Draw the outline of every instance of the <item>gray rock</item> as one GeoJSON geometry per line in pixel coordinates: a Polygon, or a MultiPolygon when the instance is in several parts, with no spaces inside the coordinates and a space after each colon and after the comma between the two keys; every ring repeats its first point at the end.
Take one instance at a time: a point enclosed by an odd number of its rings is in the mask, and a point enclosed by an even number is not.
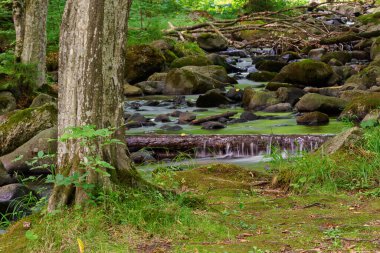
{"type": "Polygon", "coordinates": [[[338,98],[325,96],[317,94],[311,93],[307,94],[301,98],[299,102],[295,105],[295,108],[300,112],[312,112],[317,111],[325,113],[331,116],[339,115],[343,110],[347,104],[345,100],[338,98]]]}
{"type": "Polygon", "coordinates": [[[316,126],[325,125],[329,123],[329,116],[326,114],[319,112],[311,112],[300,115],[296,119],[298,125],[316,126]]]}
{"type": "MultiPolygon", "coordinates": [[[[163,90],[165,86],[165,82],[163,81],[144,81],[142,82],[137,83],[133,86],[140,88],[145,95],[159,95],[163,93],[163,90]]],[[[166,78],[166,75],[165,76],[166,78]]]]}
{"type": "MultiPolygon", "coordinates": [[[[16,172],[27,173],[32,167],[28,164],[35,156],[36,158],[38,152],[42,151],[46,154],[55,154],[57,151],[57,144],[56,140],[58,136],[57,127],[54,127],[49,129],[44,130],[39,133],[27,142],[12,152],[4,156],[0,157],[0,162],[2,162],[6,170],[10,173],[16,172]]],[[[35,167],[45,165],[55,164],[55,157],[50,157],[52,158],[41,159],[34,165],[35,167]]],[[[41,167],[33,170],[32,173],[49,173],[50,168],[45,168],[41,167]]]]}
{"type": "Polygon", "coordinates": [[[14,207],[17,203],[17,199],[19,199],[32,192],[32,190],[21,184],[11,184],[0,187],[0,211],[1,213],[12,212],[14,207]]]}
{"type": "Polygon", "coordinates": [[[259,119],[259,116],[258,116],[252,112],[248,111],[244,111],[240,116],[240,119],[248,121],[251,121],[259,119]]]}
{"type": "Polygon", "coordinates": [[[143,93],[142,89],[136,86],[133,86],[129,84],[124,84],[123,89],[123,95],[129,97],[135,96],[139,96],[143,95],[143,93]]]}
{"type": "Polygon", "coordinates": [[[140,164],[143,163],[151,163],[156,162],[156,160],[153,156],[153,152],[152,152],[145,150],[140,150],[140,151],[132,153],[131,152],[131,156],[130,156],[133,162],[136,163],[140,164]]]}
{"type": "Polygon", "coordinates": [[[170,122],[170,119],[168,115],[166,114],[161,114],[157,116],[156,117],[154,120],[156,122],[170,122]]]}
{"type": "Polygon", "coordinates": [[[304,91],[298,88],[290,88],[280,87],[276,92],[277,97],[281,103],[288,103],[292,105],[292,106],[296,104],[300,99],[300,98],[306,94],[304,91]]]}
{"type": "Polygon", "coordinates": [[[181,124],[187,124],[196,119],[196,115],[192,113],[188,112],[180,112],[179,117],[178,123],[181,124]]]}
{"type": "Polygon", "coordinates": [[[213,130],[222,129],[226,127],[225,125],[219,122],[213,121],[209,121],[202,124],[202,129],[209,130],[213,130]]]}
{"type": "Polygon", "coordinates": [[[312,59],[313,60],[321,60],[322,56],[326,54],[326,52],[327,52],[325,48],[319,48],[317,49],[313,49],[309,51],[308,58],[312,59]]]}
{"type": "Polygon", "coordinates": [[[273,112],[271,113],[280,112],[291,112],[292,110],[292,105],[289,103],[278,103],[280,104],[271,105],[264,109],[265,112],[273,112]]]}
{"type": "Polygon", "coordinates": [[[17,180],[15,178],[11,177],[11,175],[7,172],[2,163],[0,159],[0,186],[2,186],[10,184],[17,182],[17,180]]]}
{"type": "Polygon", "coordinates": [[[167,131],[180,131],[184,129],[180,126],[176,125],[165,125],[159,128],[162,130],[167,131]]]}
{"type": "Polygon", "coordinates": [[[16,101],[16,100],[12,93],[7,91],[3,91],[5,92],[0,92],[0,115],[14,110],[17,108],[16,101]]]}
{"type": "Polygon", "coordinates": [[[363,130],[357,127],[354,127],[340,134],[329,140],[325,143],[322,146],[319,150],[320,151],[327,154],[333,154],[339,151],[343,151],[349,149],[351,149],[351,147],[356,145],[361,142],[363,135],[363,130]]]}
{"type": "Polygon", "coordinates": [[[50,103],[57,103],[57,100],[53,97],[47,94],[42,93],[33,99],[31,106],[30,104],[30,108],[36,108],[44,105],[50,103]]]}
{"type": "Polygon", "coordinates": [[[205,108],[213,107],[217,107],[224,104],[228,104],[232,101],[230,100],[222,94],[221,94],[220,90],[211,90],[202,95],[200,95],[197,100],[196,102],[196,106],[198,107],[205,108]]]}
{"type": "Polygon", "coordinates": [[[228,42],[225,39],[218,35],[209,33],[205,33],[198,36],[197,41],[199,47],[207,51],[221,51],[226,50],[228,46],[228,42]]]}

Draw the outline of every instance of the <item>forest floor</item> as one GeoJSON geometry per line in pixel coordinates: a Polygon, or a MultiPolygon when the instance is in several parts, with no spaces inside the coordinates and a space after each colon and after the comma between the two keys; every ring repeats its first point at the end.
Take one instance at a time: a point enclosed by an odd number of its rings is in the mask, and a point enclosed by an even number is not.
{"type": "Polygon", "coordinates": [[[380,249],[380,201],[355,194],[323,194],[293,195],[280,190],[269,189],[265,185],[271,178],[264,174],[262,169],[251,169],[219,164],[175,173],[170,176],[163,174],[160,180],[169,184],[175,184],[183,192],[191,192],[205,201],[201,208],[191,208],[191,213],[198,221],[194,222],[181,215],[181,210],[175,211],[175,206],[165,206],[176,220],[171,224],[157,218],[159,213],[167,210],[151,210],[150,215],[156,217],[160,232],[156,233],[148,233],[150,224],[140,224],[142,229],[137,226],[103,223],[96,214],[96,209],[85,214],[80,211],[77,216],[75,210],[56,215],[52,219],[30,216],[20,221],[5,235],[0,238],[0,252],[77,252],[77,237],[82,240],[87,252],[291,252],[375,252],[380,249]],[[39,223],[37,228],[45,231],[34,231],[36,238],[25,237],[25,224],[30,223],[33,231],[33,225],[39,223]],[[102,229],[97,228],[95,223],[102,223],[102,229]],[[60,234],[59,240],[54,233],[60,234]],[[31,244],[38,247],[29,248],[31,244]]]}

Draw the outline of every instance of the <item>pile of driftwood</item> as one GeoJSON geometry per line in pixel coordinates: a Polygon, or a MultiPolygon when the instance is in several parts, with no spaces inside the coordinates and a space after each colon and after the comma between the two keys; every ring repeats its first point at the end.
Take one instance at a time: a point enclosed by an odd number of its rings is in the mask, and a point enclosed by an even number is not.
{"type": "Polygon", "coordinates": [[[354,25],[356,21],[356,16],[363,14],[365,10],[372,6],[357,2],[344,2],[334,3],[328,2],[318,4],[314,3],[307,6],[300,6],[273,12],[264,12],[254,13],[242,16],[236,19],[218,20],[203,22],[190,26],[176,27],[171,24],[169,29],[164,31],[167,36],[176,37],[183,41],[194,41],[198,35],[205,33],[215,33],[223,37],[232,46],[237,48],[252,47],[269,47],[279,49],[279,51],[292,49],[297,51],[309,46],[315,47],[322,45],[329,45],[350,42],[380,36],[380,31],[375,31],[367,32],[354,25]],[[258,31],[260,36],[251,40],[242,40],[233,35],[243,31],[258,31]],[[359,9],[362,13],[349,12],[343,13],[338,9],[343,6],[348,10],[359,9]]]}

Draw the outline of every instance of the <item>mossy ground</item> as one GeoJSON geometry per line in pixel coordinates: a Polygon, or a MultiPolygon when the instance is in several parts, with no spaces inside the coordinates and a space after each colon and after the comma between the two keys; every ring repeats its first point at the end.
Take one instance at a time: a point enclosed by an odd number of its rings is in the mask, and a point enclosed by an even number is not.
{"type": "MultiPolygon", "coordinates": [[[[214,164],[191,170],[174,173],[172,177],[161,177],[162,182],[176,181],[181,192],[191,192],[206,202],[201,209],[180,207],[171,202],[145,214],[151,218],[157,216],[156,224],[132,221],[118,222],[121,217],[113,216],[114,211],[104,211],[104,207],[91,208],[86,211],[79,209],[64,210],[51,216],[30,216],[13,225],[5,235],[0,236],[0,252],[78,252],[77,238],[81,239],[85,246],[85,251],[92,252],[278,252],[286,250],[290,252],[317,249],[323,252],[354,250],[372,252],[379,248],[378,239],[380,232],[380,201],[348,194],[334,195],[315,194],[311,195],[293,195],[277,190],[270,190],[264,185],[271,180],[270,176],[262,172],[264,168],[247,169],[223,164],[214,164]],[[24,236],[27,230],[23,226],[24,222],[31,222],[31,232],[38,237],[32,241],[24,236]]],[[[144,212],[148,212],[152,204],[145,201],[144,212]]],[[[129,205],[135,205],[135,201],[129,205]]]]}

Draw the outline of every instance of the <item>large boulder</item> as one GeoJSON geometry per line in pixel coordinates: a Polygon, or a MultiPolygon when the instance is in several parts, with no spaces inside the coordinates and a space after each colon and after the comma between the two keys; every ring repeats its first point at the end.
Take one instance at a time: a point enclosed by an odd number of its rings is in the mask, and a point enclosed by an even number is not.
{"type": "Polygon", "coordinates": [[[293,107],[300,99],[300,98],[304,96],[306,92],[298,88],[292,88],[282,87],[278,89],[277,89],[276,93],[277,97],[281,103],[290,103],[293,107]]]}
{"type": "Polygon", "coordinates": [[[152,42],[150,45],[151,46],[156,49],[157,49],[162,53],[164,57],[166,62],[169,64],[173,61],[179,57],[173,52],[175,43],[176,43],[174,40],[170,39],[160,39],[162,40],[157,40],[152,42]]]}
{"type": "Polygon", "coordinates": [[[343,90],[365,90],[369,89],[374,86],[380,85],[380,60],[375,60],[377,61],[374,61],[367,67],[356,74],[347,79],[343,87],[343,90]]]}
{"type": "Polygon", "coordinates": [[[292,110],[292,105],[289,103],[278,103],[280,104],[271,105],[264,109],[265,112],[277,113],[280,112],[291,112],[292,110]]]}
{"type": "Polygon", "coordinates": [[[7,113],[16,109],[17,105],[16,104],[16,100],[12,93],[7,91],[3,91],[5,92],[0,92],[0,115],[7,113]]]}
{"type": "Polygon", "coordinates": [[[57,108],[55,104],[47,104],[43,106],[36,108],[30,108],[10,113],[5,121],[0,123],[0,155],[3,155],[13,151],[18,147],[25,143],[41,131],[52,127],[57,124],[57,120],[58,112],[57,108]]]}
{"type": "Polygon", "coordinates": [[[280,72],[282,68],[286,66],[288,64],[280,61],[278,61],[264,60],[257,63],[256,64],[256,69],[257,69],[261,71],[276,72],[280,72]]]}
{"type": "Polygon", "coordinates": [[[15,207],[17,204],[16,200],[25,196],[29,194],[33,191],[22,184],[11,184],[0,187],[0,213],[12,212],[15,207]]]}
{"type": "Polygon", "coordinates": [[[227,85],[225,83],[210,77],[197,72],[184,68],[179,69],[174,69],[169,72],[166,79],[165,86],[163,90],[163,94],[170,95],[180,95],[199,94],[207,92],[209,90],[219,88],[223,88],[227,85]]]}
{"type": "Polygon", "coordinates": [[[235,67],[228,63],[227,64],[227,60],[223,57],[216,53],[211,53],[206,56],[212,63],[212,65],[216,65],[224,67],[228,72],[239,72],[240,70],[239,68],[235,67]]]}
{"type": "Polygon", "coordinates": [[[295,106],[296,110],[300,112],[312,112],[317,111],[325,113],[331,116],[338,115],[341,113],[347,104],[345,100],[338,98],[320,95],[320,94],[311,93],[303,96],[300,100],[295,106]]]}
{"type": "Polygon", "coordinates": [[[332,59],[336,59],[337,60],[343,64],[345,64],[351,61],[352,57],[351,53],[347,51],[339,51],[335,52],[329,52],[322,56],[321,61],[326,62],[324,63],[329,63],[332,59]]]}
{"type": "MultiPolygon", "coordinates": [[[[39,151],[43,151],[45,155],[46,154],[55,154],[57,150],[57,144],[56,140],[58,136],[57,127],[53,127],[40,132],[35,136],[27,142],[12,152],[4,156],[0,157],[0,163],[3,163],[5,169],[10,173],[16,172],[27,173],[31,168],[30,161],[35,157],[36,157],[39,151]]],[[[54,156],[50,157],[45,157],[39,160],[32,166],[37,169],[33,169],[32,173],[48,173],[50,168],[40,167],[46,164],[54,164],[55,160],[54,156]]]]}
{"type": "Polygon", "coordinates": [[[276,73],[272,72],[265,71],[261,71],[259,72],[249,73],[247,77],[247,79],[258,82],[268,82],[272,80],[276,75],[276,73]]]}
{"type": "Polygon", "coordinates": [[[205,33],[198,36],[197,41],[199,47],[207,51],[213,52],[214,51],[222,51],[227,49],[228,47],[228,43],[225,39],[220,36],[216,34],[206,33],[205,33]]]}
{"type": "Polygon", "coordinates": [[[203,66],[212,65],[212,63],[207,57],[203,56],[184,56],[186,57],[179,58],[173,61],[170,66],[172,68],[179,68],[187,66],[203,66]]]}
{"type": "MultiPolygon", "coordinates": [[[[140,82],[134,85],[135,86],[141,89],[144,94],[147,95],[157,95],[162,94],[165,86],[165,82],[163,81],[142,81],[144,82],[140,82]]],[[[166,74],[165,77],[166,79],[166,74]]]]}
{"type": "Polygon", "coordinates": [[[357,97],[350,102],[343,111],[340,116],[341,119],[346,118],[357,121],[361,121],[365,116],[373,110],[376,109],[380,108],[380,93],[374,93],[366,95],[357,97]]]}
{"type": "Polygon", "coordinates": [[[138,87],[131,85],[127,83],[123,85],[123,95],[128,97],[135,96],[141,96],[143,93],[142,89],[138,87]]]}
{"type": "Polygon", "coordinates": [[[147,45],[136,45],[128,47],[126,55],[126,62],[128,62],[125,73],[125,77],[127,82],[133,84],[142,81],[146,80],[149,76],[156,72],[159,72],[163,70],[165,66],[165,58],[159,50],[151,46],[147,45]]]}
{"type": "Polygon", "coordinates": [[[280,72],[272,81],[279,82],[297,84],[307,86],[313,86],[318,87],[329,86],[330,84],[329,82],[334,73],[332,69],[329,65],[322,62],[311,60],[303,60],[303,61],[292,63],[284,67],[280,72]]]}
{"type": "Polygon", "coordinates": [[[250,88],[246,88],[244,91],[243,100],[243,104],[246,109],[251,110],[262,110],[268,107],[269,106],[274,105],[279,103],[279,101],[276,97],[276,96],[275,92],[263,91],[254,91],[250,88]]]}
{"type": "Polygon", "coordinates": [[[305,113],[297,117],[296,120],[297,124],[299,125],[316,126],[325,125],[329,123],[329,116],[326,114],[319,112],[308,112],[310,113],[305,113]]]}
{"type": "Polygon", "coordinates": [[[202,95],[200,95],[197,100],[196,102],[196,106],[201,108],[216,107],[217,107],[224,104],[228,104],[232,101],[230,100],[222,94],[220,90],[211,90],[202,95]]]}
{"type": "Polygon", "coordinates": [[[233,78],[229,76],[225,68],[221,67],[223,66],[209,65],[211,66],[188,66],[181,68],[184,69],[189,70],[210,78],[214,79],[223,83],[230,84],[237,84],[237,81],[233,78]]]}
{"type": "Polygon", "coordinates": [[[57,103],[57,99],[47,94],[43,93],[42,93],[40,94],[34,98],[30,106],[30,108],[36,108],[44,105],[50,103],[57,103]]]}
{"type": "Polygon", "coordinates": [[[352,146],[356,146],[362,141],[363,137],[363,132],[362,128],[354,127],[340,134],[329,140],[323,144],[319,151],[328,154],[332,154],[352,148],[352,146]]]}

